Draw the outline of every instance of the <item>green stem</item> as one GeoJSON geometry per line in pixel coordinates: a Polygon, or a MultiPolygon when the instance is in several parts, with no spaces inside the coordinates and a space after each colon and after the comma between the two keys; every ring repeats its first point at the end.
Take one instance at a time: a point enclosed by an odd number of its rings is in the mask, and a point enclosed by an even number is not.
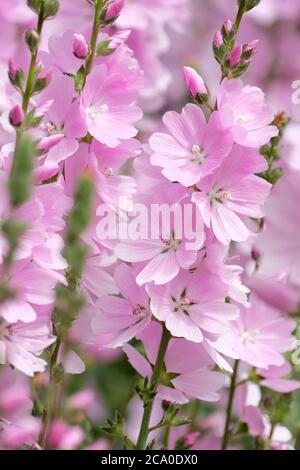
{"type": "Polygon", "coordinates": [[[166,450],[168,450],[169,444],[169,440],[170,436],[171,428],[170,426],[167,426],[164,432],[162,440],[163,448],[166,450]]]}
{"type": "Polygon", "coordinates": [[[238,30],[240,26],[241,21],[244,14],[244,11],[246,0],[241,0],[240,3],[236,18],[235,23],[236,30],[238,31],[238,30]]]}
{"type": "MultiPolygon", "coordinates": [[[[163,326],[163,331],[159,349],[150,384],[152,388],[154,393],[156,392],[160,376],[164,362],[164,360],[168,345],[171,337],[169,331],[163,326]]],[[[144,449],[146,445],[149,432],[149,426],[153,407],[154,401],[154,397],[150,400],[144,404],[144,412],[138,439],[136,449],[140,450],[144,449]]]]}
{"type": "Polygon", "coordinates": [[[91,38],[90,43],[90,52],[86,60],[85,67],[84,75],[83,86],[84,87],[87,76],[88,76],[92,69],[93,63],[95,57],[97,44],[98,34],[99,29],[100,25],[100,16],[101,10],[103,6],[103,0],[97,0],[97,2],[95,6],[95,10],[93,26],[91,38]]]}
{"type": "Polygon", "coordinates": [[[228,445],[230,434],[229,429],[231,421],[233,402],[235,392],[236,388],[236,382],[239,364],[239,360],[236,360],[234,366],[233,373],[231,377],[231,381],[230,386],[229,395],[226,414],[226,419],[223,436],[222,446],[222,450],[226,450],[228,445]]]}
{"type": "MultiPolygon", "coordinates": [[[[22,107],[25,114],[27,113],[29,102],[31,95],[35,77],[35,70],[38,51],[38,44],[34,51],[31,55],[31,60],[30,64],[27,78],[27,82],[25,90],[23,97],[23,103],[22,107]]],[[[44,20],[44,11],[43,4],[42,4],[38,18],[37,31],[40,37],[42,31],[44,20]]]]}
{"type": "Polygon", "coordinates": [[[55,382],[53,374],[54,368],[57,363],[58,354],[61,342],[58,338],[54,350],[51,356],[50,362],[49,379],[50,377],[49,392],[49,396],[48,403],[45,407],[43,411],[42,418],[41,429],[39,437],[38,442],[42,449],[45,449],[47,444],[47,437],[49,429],[53,416],[53,411],[57,402],[58,386],[55,382]]]}

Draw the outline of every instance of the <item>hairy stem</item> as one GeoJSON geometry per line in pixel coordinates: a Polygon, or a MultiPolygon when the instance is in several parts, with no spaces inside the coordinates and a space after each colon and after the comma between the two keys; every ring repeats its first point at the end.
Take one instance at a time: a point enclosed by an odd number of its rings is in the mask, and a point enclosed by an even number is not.
{"type": "Polygon", "coordinates": [[[228,445],[230,434],[230,429],[229,431],[231,421],[234,396],[236,388],[236,382],[239,364],[239,360],[236,360],[234,366],[233,373],[231,377],[231,381],[230,386],[228,401],[226,413],[226,419],[223,436],[222,446],[222,450],[226,450],[228,445]]]}
{"type": "MultiPolygon", "coordinates": [[[[163,326],[163,331],[159,349],[150,384],[155,395],[158,385],[159,377],[161,373],[167,348],[171,337],[169,331],[163,326]]],[[[141,425],[138,439],[136,449],[140,450],[144,449],[146,445],[149,432],[149,426],[153,407],[154,401],[154,397],[144,404],[144,411],[141,425]]]]}

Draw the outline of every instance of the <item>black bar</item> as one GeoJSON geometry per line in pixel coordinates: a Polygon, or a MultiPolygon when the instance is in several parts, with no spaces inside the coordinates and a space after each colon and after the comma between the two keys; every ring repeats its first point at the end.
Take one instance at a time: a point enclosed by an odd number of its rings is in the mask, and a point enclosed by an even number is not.
{"type": "Polygon", "coordinates": [[[21,469],[29,467],[35,469],[37,465],[43,465],[50,466],[51,464],[68,465],[68,469],[74,462],[74,469],[78,467],[88,470],[92,470],[100,468],[116,468],[119,466],[126,468],[139,469],[142,467],[150,468],[152,467],[156,468],[161,465],[191,467],[198,468],[202,470],[212,470],[212,466],[219,465],[219,470],[223,470],[227,465],[232,470],[236,468],[242,469],[247,467],[259,470],[264,465],[271,466],[276,469],[286,467],[294,461],[299,465],[299,458],[298,451],[182,451],[64,451],[25,451],[0,451],[0,469],[18,468],[21,469]]]}

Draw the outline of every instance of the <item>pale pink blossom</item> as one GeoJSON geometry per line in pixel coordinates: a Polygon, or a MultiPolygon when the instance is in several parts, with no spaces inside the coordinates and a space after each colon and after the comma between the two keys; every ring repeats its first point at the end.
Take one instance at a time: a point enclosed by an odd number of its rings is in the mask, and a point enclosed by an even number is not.
{"type": "Polygon", "coordinates": [[[207,270],[201,268],[192,273],[185,271],[181,271],[177,277],[172,281],[162,286],[148,285],[147,290],[151,299],[150,306],[153,315],[159,320],[164,322],[168,330],[176,337],[183,337],[192,342],[199,343],[206,337],[210,338],[211,334],[218,335],[230,328],[230,320],[237,318],[239,313],[238,309],[235,306],[225,303],[225,298],[228,292],[228,288],[218,276],[210,274],[207,270]]]}
{"type": "Polygon", "coordinates": [[[14,291],[14,297],[1,303],[0,308],[0,314],[7,322],[12,323],[20,320],[26,323],[30,323],[36,319],[36,315],[35,306],[44,305],[51,305],[55,299],[55,294],[54,289],[59,279],[63,280],[62,275],[60,278],[51,271],[33,265],[29,263],[25,267],[21,266],[15,266],[8,278],[9,287],[14,291]]]}
{"type": "Polygon", "coordinates": [[[265,369],[258,369],[257,372],[262,378],[260,385],[271,389],[279,393],[290,393],[300,388],[300,381],[287,378],[290,374],[292,372],[292,368],[289,362],[286,359],[282,366],[277,366],[273,365],[265,369]]]}
{"type": "Polygon", "coordinates": [[[258,147],[267,143],[270,139],[278,134],[278,130],[276,126],[270,125],[274,117],[274,113],[266,103],[264,94],[258,87],[244,86],[240,79],[229,80],[225,78],[220,87],[218,95],[218,108],[221,121],[224,127],[231,130],[232,136],[235,142],[246,147],[258,147]]]}
{"type": "Polygon", "coordinates": [[[170,220],[170,226],[166,227],[161,221],[157,235],[159,236],[152,237],[151,233],[142,233],[140,238],[134,239],[127,238],[121,241],[116,245],[115,250],[116,256],[124,261],[131,262],[147,262],[139,271],[136,279],[139,286],[152,281],[156,284],[164,284],[175,278],[181,269],[187,269],[195,263],[198,251],[203,245],[205,236],[201,219],[196,220],[193,213],[189,219],[190,227],[194,229],[190,234],[184,233],[177,235],[174,220],[170,220]],[[197,224],[197,232],[194,232],[197,224]]]}
{"type": "Polygon", "coordinates": [[[57,164],[74,154],[78,150],[79,146],[78,139],[82,137],[86,134],[86,127],[80,113],[79,101],[74,99],[75,96],[73,80],[69,77],[55,74],[52,79],[51,83],[41,95],[42,102],[53,101],[53,103],[49,108],[39,128],[42,138],[39,143],[39,148],[42,148],[47,153],[46,164],[57,164]]]}
{"type": "Polygon", "coordinates": [[[126,78],[126,76],[115,73],[109,73],[105,65],[100,65],[95,67],[92,73],[88,76],[85,87],[81,96],[81,111],[86,123],[87,131],[100,142],[110,147],[116,147],[122,139],[130,139],[136,135],[137,131],[134,125],[142,116],[142,112],[134,103],[136,93],[135,89],[132,89],[131,84],[126,78]]]}
{"type": "Polygon", "coordinates": [[[222,125],[218,113],[214,112],[207,123],[204,115],[202,111],[197,105],[191,104],[187,104],[183,109],[181,114],[174,112],[168,112],[163,116],[163,121],[169,133],[155,133],[149,140],[150,146],[153,152],[150,162],[163,168],[162,174],[171,181],[177,181],[183,185],[188,187],[198,183],[202,179],[208,175],[212,174],[221,164],[232,148],[232,140],[230,132],[226,131],[222,125]]]}
{"type": "Polygon", "coordinates": [[[192,199],[200,209],[205,225],[213,230],[214,234],[221,243],[228,244],[231,240],[238,241],[245,241],[249,237],[250,232],[244,221],[246,217],[262,218],[263,214],[262,207],[269,193],[271,185],[266,181],[254,174],[263,171],[266,167],[266,161],[253,149],[234,146],[231,153],[217,171],[212,175],[205,178],[197,184],[198,191],[193,193],[192,199]]]}
{"type": "Polygon", "coordinates": [[[76,425],[71,426],[61,419],[56,419],[52,424],[48,436],[47,440],[47,444],[51,449],[66,450],[73,450],[79,447],[83,443],[84,437],[84,431],[80,426],[76,425]]]}
{"type": "Polygon", "coordinates": [[[281,366],[285,363],[283,353],[292,350],[294,341],[292,333],[296,325],[294,321],[281,315],[277,312],[252,296],[250,308],[240,307],[240,315],[238,319],[231,322],[230,330],[220,336],[213,345],[219,352],[233,358],[242,360],[252,366],[266,369],[271,366],[281,366]]]}
{"type": "Polygon", "coordinates": [[[43,372],[48,364],[45,360],[37,357],[56,340],[51,334],[47,319],[41,319],[28,323],[19,322],[12,324],[0,317],[0,364],[6,363],[10,364],[28,376],[33,376],[35,372],[43,372]]]}

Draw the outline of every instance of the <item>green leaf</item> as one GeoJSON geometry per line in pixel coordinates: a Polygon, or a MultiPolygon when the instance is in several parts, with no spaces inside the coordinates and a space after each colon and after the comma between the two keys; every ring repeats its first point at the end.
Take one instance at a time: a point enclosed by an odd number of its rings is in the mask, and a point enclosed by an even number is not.
{"type": "Polygon", "coordinates": [[[83,87],[85,75],[85,68],[83,64],[74,76],[73,76],[75,84],[75,87],[76,91],[81,91],[83,87]]]}
{"type": "Polygon", "coordinates": [[[110,48],[109,45],[111,41],[110,39],[102,41],[97,45],[96,54],[97,56],[101,55],[102,56],[106,56],[112,54],[115,50],[114,48],[110,48]]]}

